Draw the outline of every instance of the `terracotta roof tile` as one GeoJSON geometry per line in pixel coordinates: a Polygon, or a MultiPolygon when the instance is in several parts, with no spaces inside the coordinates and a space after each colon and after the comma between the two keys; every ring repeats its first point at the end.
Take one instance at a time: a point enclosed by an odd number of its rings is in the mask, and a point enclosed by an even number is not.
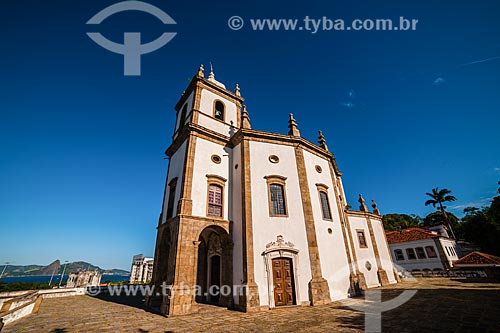
{"type": "Polygon", "coordinates": [[[500,265],[500,257],[476,251],[475,251],[468,254],[462,258],[454,262],[454,266],[459,265],[500,265]]]}
{"type": "Polygon", "coordinates": [[[441,237],[440,235],[421,228],[408,228],[400,231],[396,231],[386,232],[387,240],[389,244],[400,243],[419,240],[426,239],[437,238],[441,237]]]}

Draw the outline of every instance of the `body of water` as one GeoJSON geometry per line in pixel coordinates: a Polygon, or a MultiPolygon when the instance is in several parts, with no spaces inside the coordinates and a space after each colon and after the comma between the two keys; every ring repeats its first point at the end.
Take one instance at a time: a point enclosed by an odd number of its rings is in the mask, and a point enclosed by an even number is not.
{"type": "MultiPolygon", "coordinates": [[[[21,282],[40,283],[47,283],[51,280],[51,276],[17,276],[13,277],[4,277],[0,279],[0,282],[7,283],[21,282]]],[[[103,274],[101,280],[102,284],[106,281],[118,282],[121,281],[128,281],[130,277],[129,275],[111,275],[103,274]]],[[[60,280],[60,275],[54,275],[52,279],[52,284],[58,284],[60,280]]],[[[69,277],[65,274],[62,280],[63,285],[69,277]]]]}

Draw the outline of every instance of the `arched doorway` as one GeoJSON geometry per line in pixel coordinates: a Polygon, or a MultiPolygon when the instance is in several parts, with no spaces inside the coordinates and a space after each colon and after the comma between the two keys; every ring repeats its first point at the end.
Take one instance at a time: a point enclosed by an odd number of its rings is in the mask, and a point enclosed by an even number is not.
{"type": "Polygon", "coordinates": [[[197,274],[197,289],[196,302],[212,304],[222,306],[230,306],[232,302],[232,243],[230,238],[226,231],[220,227],[216,226],[211,226],[204,229],[199,236],[197,274]]]}

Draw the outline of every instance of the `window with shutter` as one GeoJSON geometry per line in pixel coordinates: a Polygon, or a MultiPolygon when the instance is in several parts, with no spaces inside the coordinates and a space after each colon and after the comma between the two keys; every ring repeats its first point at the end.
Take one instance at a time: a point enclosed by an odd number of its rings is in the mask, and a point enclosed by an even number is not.
{"type": "Polygon", "coordinates": [[[270,186],[270,190],[272,209],[272,214],[275,215],[286,215],[286,210],[284,196],[284,190],[282,185],[278,184],[271,184],[270,186]]]}
{"type": "Polygon", "coordinates": [[[222,217],[222,187],[218,185],[209,184],[208,205],[208,215],[222,217]]]}

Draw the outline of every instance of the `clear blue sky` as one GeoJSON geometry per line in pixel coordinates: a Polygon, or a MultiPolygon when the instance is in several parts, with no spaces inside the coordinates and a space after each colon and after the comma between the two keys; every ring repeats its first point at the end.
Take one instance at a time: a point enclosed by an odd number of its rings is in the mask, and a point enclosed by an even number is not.
{"type": "Polygon", "coordinates": [[[104,50],[86,37],[86,31],[98,31],[110,39],[121,43],[125,31],[141,31],[146,42],[155,39],[166,30],[159,20],[143,12],[120,13],[108,18],[95,30],[84,23],[102,9],[118,1],[60,0],[3,0],[0,5],[0,86],[0,262],[10,261],[19,264],[48,264],[53,260],[85,260],[106,268],[129,268],[133,254],[153,255],[167,164],[163,153],[170,143],[175,115],[173,107],[201,63],[213,62],[217,79],[231,88],[239,82],[255,129],[286,133],[288,113],[295,113],[303,137],[316,143],[317,129],[322,129],[342,171],[348,201],[356,205],[357,194],[362,192],[367,200],[374,198],[383,213],[413,213],[424,216],[433,209],[423,205],[426,192],[437,186],[449,188],[458,199],[451,210],[458,214],[465,205],[480,206],[495,194],[500,173],[500,59],[475,62],[500,56],[500,2],[486,0],[466,1],[302,1],[241,1],[193,2],[150,0],[178,22],[166,28],[179,34],[161,50],[143,56],[142,77],[123,77],[123,57],[104,50]],[[299,31],[253,31],[248,22],[239,32],[228,29],[227,19],[235,14],[245,18],[345,18],[419,18],[416,32],[299,31]]]}

